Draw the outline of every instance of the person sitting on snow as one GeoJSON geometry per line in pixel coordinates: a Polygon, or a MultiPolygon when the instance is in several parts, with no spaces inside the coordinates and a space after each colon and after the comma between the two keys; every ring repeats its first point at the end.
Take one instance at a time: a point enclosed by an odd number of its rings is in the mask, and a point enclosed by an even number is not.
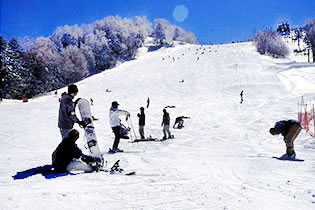
{"type": "Polygon", "coordinates": [[[130,115],[131,114],[127,111],[118,109],[118,105],[119,105],[117,101],[113,101],[112,103],[112,107],[110,108],[109,117],[110,121],[110,125],[115,135],[115,139],[111,150],[110,152],[121,152],[124,150],[120,150],[118,147],[120,140],[121,137],[120,132],[121,124],[120,122],[119,115],[124,114],[127,116],[127,119],[130,115]]]}
{"type": "Polygon", "coordinates": [[[55,171],[61,173],[66,173],[72,171],[80,171],[91,172],[94,170],[92,166],[88,164],[90,163],[101,162],[100,158],[88,156],[83,154],[81,150],[77,147],[76,142],[79,137],[79,133],[76,129],[72,129],[68,134],[58,146],[52,155],[52,163],[54,170],[55,171]]]}
{"type": "Polygon", "coordinates": [[[277,135],[282,134],[283,138],[284,136],[284,141],[286,144],[286,154],[281,157],[285,158],[283,157],[291,158],[295,158],[296,156],[296,154],[294,150],[294,140],[296,139],[300,132],[302,128],[299,121],[294,120],[282,120],[284,121],[279,121],[275,124],[274,128],[270,128],[269,132],[273,135],[277,135]]]}

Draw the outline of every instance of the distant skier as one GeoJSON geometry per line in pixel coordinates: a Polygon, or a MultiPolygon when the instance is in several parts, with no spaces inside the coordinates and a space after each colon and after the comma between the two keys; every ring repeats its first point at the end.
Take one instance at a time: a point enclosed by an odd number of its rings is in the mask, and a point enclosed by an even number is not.
{"type": "Polygon", "coordinates": [[[84,127],[87,125],[82,121],[80,121],[77,117],[75,113],[75,104],[72,100],[77,94],[78,93],[78,89],[76,85],[72,84],[68,86],[68,93],[64,92],[61,97],[58,120],[58,127],[60,128],[60,132],[63,140],[67,135],[68,133],[73,127],[75,122],[84,127]]]}
{"type": "Polygon", "coordinates": [[[243,89],[240,94],[241,98],[241,103],[240,101],[241,105],[243,101],[243,89]]]}
{"type": "Polygon", "coordinates": [[[139,132],[141,139],[145,139],[144,132],[145,120],[145,116],[144,109],[142,106],[140,109],[140,115],[138,112],[137,116],[139,117],[139,132]]]}
{"type": "Polygon", "coordinates": [[[94,99],[90,98],[90,103],[92,107],[93,104],[93,100],[94,99]]]}
{"type": "Polygon", "coordinates": [[[167,137],[166,132],[168,135],[169,140],[171,138],[172,138],[169,128],[170,124],[170,120],[169,113],[165,110],[167,109],[163,109],[163,119],[161,125],[162,127],[163,125],[163,132],[164,134],[163,139],[166,139],[167,137]]]}
{"type": "Polygon", "coordinates": [[[178,128],[180,128],[178,129],[185,127],[183,126],[184,122],[184,119],[190,119],[190,117],[180,116],[181,117],[177,117],[175,120],[175,124],[174,122],[173,128],[175,128],[176,124],[178,124],[177,127],[178,128]]]}
{"type": "Polygon", "coordinates": [[[131,114],[127,111],[118,109],[118,105],[119,105],[117,101],[113,101],[110,109],[109,116],[110,121],[110,125],[115,135],[115,139],[112,147],[111,152],[121,152],[124,150],[120,150],[118,147],[120,140],[121,137],[120,132],[121,125],[120,122],[119,115],[123,114],[127,116],[127,119],[130,115],[131,114]]]}
{"type": "Polygon", "coordinates": [[[72,129],[69,133],[67,137],[61,142],[53,153],[52,156],[52,163],[53,167],[56,172],[63,173],[73,171],[82,171],[89,172],[93,171],[93,167],[89,164],[96,162],[101,162],[100,158],[88,156],[83,154],[81,150],[77,147],[76,142],[79,137],[79,133],[76,129],[72,129]]]}
{"type": "Polygon", "coordinates": [[[149,96],[147,99],[147,108],[149,108],[150,102],[149,96]]]}
{"type": "Polygon", "coordinates": [[[274,128],[270,128],[270,130],[269,132],[273,135],[277,135],[282,134],[283,138],[284,136],[284,141],[286,144],[286,154],[281,157],[284,158],[295,158],[296,156],[296,154],[294,150],[294,140],[296,139],[300,132],[302,128],[299,121],[293,120],[282,120],[284,121],[279,121],[275,124],[274,128]]]}

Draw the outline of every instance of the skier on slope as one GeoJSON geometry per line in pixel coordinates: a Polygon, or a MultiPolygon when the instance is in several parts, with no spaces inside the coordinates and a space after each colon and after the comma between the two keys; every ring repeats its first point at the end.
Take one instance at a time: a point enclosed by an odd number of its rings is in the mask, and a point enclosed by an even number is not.
{"type": "Polygon", "coordinates": [[[68,133],[73,127],[75,122],[84,127],[87,125],[82,121],[80,121],[77,117],[75,113],[75,103],[71,100],[77,95],[78,91],[78,89],[76,85],[72,84],[68,86],[68,93],[64,92],[62,96],[59,109],[58,126],[60,128],[60,132],[63,140],[67,135],[68,133]]]}
{"type": "Polygon", "coordinates": [[[161,125],[162,127],[163,125],[163,131],[164,135],[163,137],[164,141],[167,137],[166,132],[168,135],[169,140],[171,138],[172,138],[169,128],[170,124],[170,120],[169,113],[165,110],[167,109],[163,109],[163,119],[161,125]]]}
{"type": "Polygon", "coordinates": [[[110,125],[115,135],[115,139],[111,150],[109,151],[112,152],[121,152],[124,150],[120,150],[118,147],[120,140],[121,136],[120,134],[120,130],[121,126],[119,116],[123,114],[127,116],[127,119],[130,115],[131,114],[127,111],[118,109],[118,105],[119,105],[117,101],[113,101],[110,109],[109,116],[110,121],[110,125]]]}
{"type": "Polygon", "coordinates": [[[292,159],[296,157],[296,154],[294,150],[294,140],[296,139],[300,132],[302,128],[299,121],[293,120],[282,120],[284,121],[279,121],[275,124],[274,128],[270,128],[269,132],[273,135],[277,135],[282,134],[283,138],[284,136],[284,141],[286,144],[286,154],[283,155],[282,158],[292,158],[292,159]]]}
{"type": "Polygon", "coordinates": [[[145,119],[144,107],[141,107],[140,110],[140,115],[138,112],[137,116],[139,117],[139,133],[141,137],[141,139],[145,139],[144,133],[145,119]]]}
{"type": "Polygon", "coordinates": [[[53,167],[56,172],[63,173],[73,171],[81,171],[90,172],[94,170],[92,166],[89,164],[97,162],[101,162],[101,159],[97,157],[93,157],[85,155],[82,152],[76,145],[76,141],[79,137],[79,132],[75,129],[71,130],[69,133],[58,146],[52,155],[52,163],[53,167]]]}

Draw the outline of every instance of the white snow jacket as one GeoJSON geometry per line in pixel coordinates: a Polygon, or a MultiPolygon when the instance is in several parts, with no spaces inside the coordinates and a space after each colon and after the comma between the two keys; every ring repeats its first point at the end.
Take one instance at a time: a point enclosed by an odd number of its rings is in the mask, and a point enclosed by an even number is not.
{"type": "Polygon", "coordinates": [[[109,114],[110,126],[113,127],[120,126],[120,122],[119,115],[125,114],[126,115],[130,115],[130,113],[128,111],[122,110],[112,107],[111,106],[109,114]]]}

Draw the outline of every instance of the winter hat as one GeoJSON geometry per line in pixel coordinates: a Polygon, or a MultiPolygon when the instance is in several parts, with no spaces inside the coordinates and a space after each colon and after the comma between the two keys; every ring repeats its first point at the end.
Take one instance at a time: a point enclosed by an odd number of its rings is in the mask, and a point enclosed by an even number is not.
{"type": "Polygon", "coordinates": [[[140,110],[143,111],[144,111],[144,107],[141,107],[140,110]]]}
{"type": "Polygon", "coordinates": [[[76,85],[72,84],[68,86],[68,94],[70,95],[72,93],[78,93],[78,89],[76,85]]]}
{"type": "Polygon", "coordinates": [[[113,101],[112,103],[112,107],[117,107],[119,105],[117,101],[113,101]]]}
{"type": "Polygon", "coordinates": [[[278,133],[275,128],[270,128],[269,132],[271,133],[269,134],[275,135],[279,134],[278,133]]]}
{"type": "Polygon", "coordinates": [[[75,142],[79,137],[79,133],[78,130],[74,129],[72,130],[68,133],[68,137],[75,142]]]}

